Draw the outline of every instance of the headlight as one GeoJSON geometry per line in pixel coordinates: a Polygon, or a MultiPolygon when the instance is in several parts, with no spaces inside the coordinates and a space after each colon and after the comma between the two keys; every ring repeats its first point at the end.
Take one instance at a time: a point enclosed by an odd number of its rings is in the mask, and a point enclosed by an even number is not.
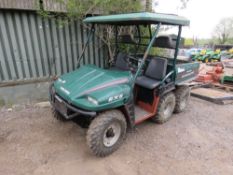
{"type": "Polygon", "coordinates": [[[98,105],[98,101],[95,99],[89,96],[87,98],[88,101],[96,105],[98,105]]]}
{"type": "Polygon", "coordinates": [[[56,79],[61,83],[64,83],[62,84],[66,83],[66,81],[61,79],[61,78],[56,79]]]}

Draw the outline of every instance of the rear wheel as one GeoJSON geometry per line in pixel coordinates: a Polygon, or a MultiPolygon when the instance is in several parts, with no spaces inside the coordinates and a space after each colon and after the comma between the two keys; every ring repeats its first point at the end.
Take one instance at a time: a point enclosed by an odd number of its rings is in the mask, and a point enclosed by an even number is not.
{"type": "Polygon", "coordinates": [[[182,87],[178,87],[175,92],[176,99],[176,103],[174,112],[177,113],[183,112],[185,109],[187,107],[190,96],[190,88],[187,86],[180,86],[182,87]]]}
{"type": "Polygon", "coordinates": [[[68,120],[64,118],[56,109],[52,107],[51,111],[52,109],[52,114],[55,119],[63,122],[67,121],[68,120]]]}
{"type": "Polygon", "coordinates": [[[122,143],[125,137],[127,124],[124,116],[121,111],[116,110],[112,110],[110,111],[104,112],[97,116],[91,123],[87,132],[87,143],[92,152],[97,156],[102,157],[106,156],[112,153],[118,149],[122,143]]]}
{"type": "Polygon", "coordinates": [[[160,124],[164,123],[170,119],[173,113],[175,107],[175,103],[176,101],[175,96],[173,92],[169,92],[171,93],[168,93],[161,97],[160,100],[159,105],[158,103],[157,114],[152,118],[152,122],[153,121],[160,124]]]}

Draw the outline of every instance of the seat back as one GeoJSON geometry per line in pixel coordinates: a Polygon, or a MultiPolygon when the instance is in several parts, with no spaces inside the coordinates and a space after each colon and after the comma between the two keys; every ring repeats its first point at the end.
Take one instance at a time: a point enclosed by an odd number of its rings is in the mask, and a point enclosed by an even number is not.
{"type": "Polygon", "coordinates": [[[153,47],[165,48],[170,49],[175,49],[176,47],[176,38],[175,38],[171,36],[159,36],[159,38],[158,36],[153,44],[153,47]]]}
{"type": "Polygon", "coordinates": [[[124,53],[120,53],[122,52],[118,53],[115,64],[115,67],[120,70],[128,71],[130,69],[126,60],[124,59],[128,56],[124,53]]]}
{"type": "Polygon", "coordinates": [[[161,80],[165,77],[167,68],[167,59],[162,58],[158,57],[154,57],[156,58],[152,58],[146,70],[145,75],[146,76],[153,79],[157,80],[161,80]]]}

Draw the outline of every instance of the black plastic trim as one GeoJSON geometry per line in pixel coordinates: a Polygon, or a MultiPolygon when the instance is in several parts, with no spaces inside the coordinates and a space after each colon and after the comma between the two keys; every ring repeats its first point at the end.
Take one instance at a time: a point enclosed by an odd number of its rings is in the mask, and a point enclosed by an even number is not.
{"type": "Polygon", "coordinates": [[[75,117],[80,114],[93,117],[97,115],[97,113],[93,111],[86,111],[78,108],[67,103],[66,101],[56,94],[52,93],[52,85],[49,91],[50,91],[50,102],[53,107],[67,119],[71,119],[71,118],[75,117]],[[56,108],[56,105],[54,105],[55,100],[56,96],[61,100],[62,100],[62,101],[67,108],[68,109],[72,111],[73,113],[74,111],[74,113],[70,115],[62,114],[60,110],[61,109],[56,108]]]}

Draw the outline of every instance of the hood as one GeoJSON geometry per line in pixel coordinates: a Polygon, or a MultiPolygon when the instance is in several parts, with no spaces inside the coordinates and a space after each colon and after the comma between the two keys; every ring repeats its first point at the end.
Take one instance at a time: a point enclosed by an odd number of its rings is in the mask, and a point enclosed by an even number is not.
{"type": "Polygon", "coordinates": [[[79,68],[78,70],[62,75],[54,84],[55,89],[58,93],[60,95],[67,100],[72,100],[72,99],[81,97],[93,92],[104,89],[109,87],[114,86],[121,84],[129,84],[132,79],[132,76],[130,72],[125,71],[121,71],[105,70],[92,65],[87,65],[79,68]]]}

